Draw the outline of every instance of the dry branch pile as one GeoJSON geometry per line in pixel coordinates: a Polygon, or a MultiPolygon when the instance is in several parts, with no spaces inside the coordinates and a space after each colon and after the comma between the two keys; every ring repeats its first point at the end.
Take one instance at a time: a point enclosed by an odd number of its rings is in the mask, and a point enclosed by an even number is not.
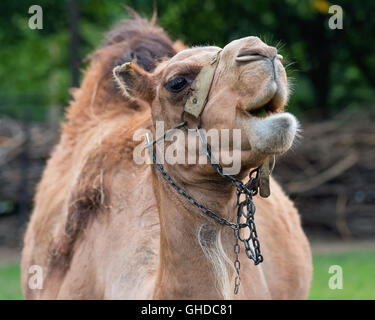
{"type": "Polygon", "coordinates": [[[46,161],[54,144],[57,140],[57,132],[56,127],[52,128],[47,124],[25,123],[7,118],[0,118],[0,214],[10,209],[6,207],[13,203],[12,207],[18,208],[20,199],[25,191],[27,194],[27,200],[30,204],[35,188],[35,186],[39,180],[46,161]]]}
{"type": "Polygon", "coordinates": [[[375,236],[375,109],[362,114],[344,112],[332,121],[328,121],[303,125],[303,137],[296,146],[294,150],[279,159],[275,172],[275,176],[294,200],[302,215],[303,223],[307,231],[326,231],[344,238],[359,238],[375,236]]]}

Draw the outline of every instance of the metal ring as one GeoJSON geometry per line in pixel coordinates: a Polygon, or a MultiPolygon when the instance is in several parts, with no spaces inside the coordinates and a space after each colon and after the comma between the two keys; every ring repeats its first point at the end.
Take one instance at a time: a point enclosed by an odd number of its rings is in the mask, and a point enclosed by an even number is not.
{"type": "Polygon", "coordinates": [[[250,171],[249,176],[249,178],[252,178],[253,173],[256,172],[255,178],[253,179],[257,179],[259,175],[260,167],[259,167],[257,168],[256,168],[250,171]]]}
{"type": "Polygon", "coordinates": [[[270,169],[270,175],[271,175],[275,167],[276,160],[275,155],[273,155],[272,160],[272,165],[270,169]]]}
{"type": "MultiPolygon", "coordinates": [[[[181,114],[181,122],[184,122],[184,127],[187,131],[189,129],[193,129],[194,128],[189,128],[187,124],[189,123],[185,120],[184,116],[185,114],[185,110],[183,110],[181,114]]],[[[197,126],[196,127],[196,128],[201,129],[201,113],[197,118],[198,122],[197,126]]]]}
{"type": "Polygon", "coordinates": [[[183,110],[181,114],[181,123],[184,123],[183,127],[187,130],[189,129],[187,126],[187,122],[184,118],[185,111],[183,110]]]}

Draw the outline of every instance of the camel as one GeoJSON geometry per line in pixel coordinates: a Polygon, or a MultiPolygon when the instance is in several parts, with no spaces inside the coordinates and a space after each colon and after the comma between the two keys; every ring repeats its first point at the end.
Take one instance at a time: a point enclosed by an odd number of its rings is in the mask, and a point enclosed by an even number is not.
{"type": "MultiPolygon", "coordinates": [[[[270,157],[285,153],[292,145],[298,132],[298,123],[294,116],[284,111],[289,95],[287,77],[278,50],[251,36],[235,40],[222,48],[210,46],[186,48],[179,42],[173,43],[163,29],[152,22],[137,16],[126,21],[108,34],[106,44],[91,55],[91,61],[80,88],[75,90],[62,127],[60,141],[54,149],[36,191],[34,208],[25,234],[21,265],[23,293],[26,299],[306,299],[308,295],[312,274],[311,251],[296,208],[271,175],[269,179],[271,194],[267,199],[255,194],[253,199],[256,206],[255,221],[263,262],[255,264],[249,259],[243,246],[239,246],[240,286],[236,295],[233,289],[238,275],[233,263],[236,259],[234,229],[205,214],[175,190],[153,164],[136,164],[133,159],[134,150],[146,140],[136,141],[134,136],[138,129],[146,129],[155,134],[156,121],[163,121],[166,129],[179,125],[186,101],[196,93],[193,88],[202,69],[215,62],[202,112],[197,117],[185,111],[182,131],[186,132],[199,126],[204,130],[215,129],[241,130],[240,148],[229,150],[240,155],[240,171],[234,176],[245,182],[250,171],[263,165],[270,157]],[[42,271],[42,285],[37,288],[30,287],[31,266],[39,266],[42,271]]],[[[235,223],[237,212],[237,190],[230,181],[216,171],[210,162],[195,164],[170,164],[165,161],[163,168],[179,187],[222,219],[235,223]]],[[[152,149],[162,152],[156,143],[152,149]]],[[[164,140],[166,146],[173,142],[164,140]]]]}

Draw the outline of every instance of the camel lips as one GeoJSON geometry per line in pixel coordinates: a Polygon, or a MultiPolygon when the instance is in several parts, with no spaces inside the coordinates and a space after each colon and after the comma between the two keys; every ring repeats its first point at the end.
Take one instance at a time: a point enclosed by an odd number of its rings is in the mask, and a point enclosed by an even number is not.
{"type": "Polygon", "coordinates": [[[259,108],[248,111],[251,115],[259,118],[263,118],[273,113],[273,112],[271,108],[269,103],[267,103],[259,108]]]}

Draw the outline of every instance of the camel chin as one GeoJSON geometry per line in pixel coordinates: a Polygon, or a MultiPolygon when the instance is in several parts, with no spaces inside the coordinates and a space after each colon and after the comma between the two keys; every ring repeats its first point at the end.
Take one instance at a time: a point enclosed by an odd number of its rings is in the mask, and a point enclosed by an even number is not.
{"type": "Polygon", "coordinates": [[[253,150],[266,155],[279,155],[288,151],[292,146],[299,129],[299,124],[297,119],[291,114],[287,112],[282,113],[278,113],[270,115],[264,118],[260,118],[249,115],[248,119],[242,119],[242,126],[249,140],[250,145],[253,150]]]}

